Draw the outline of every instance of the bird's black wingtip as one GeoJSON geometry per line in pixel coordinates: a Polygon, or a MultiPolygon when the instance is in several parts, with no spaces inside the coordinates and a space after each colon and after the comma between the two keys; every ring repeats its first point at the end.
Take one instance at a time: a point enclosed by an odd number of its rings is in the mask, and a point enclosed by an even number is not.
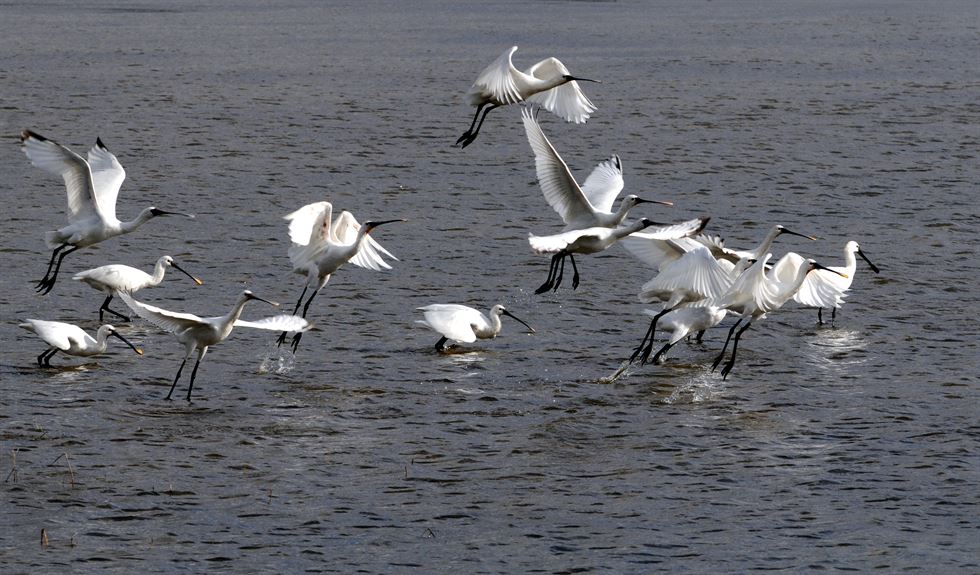
{"type": "Polygon", "coordinates": [[[697,231],[696,233],[701,233],[706,227],[709,222],[710,222],[711,218],[710,216],[707,216],[700,218],[701,222],[700,226],[697,231]]]}
{"type": "Polygon", "coordinates": [[[36,139],[40,141],[47,141],[47,138],[44,137],[29,129],[26,129],[21,132],[20,138],[22,142],[27,140],[31,138],[36,139]]]}
{"type": "Polygon", "coordinates": [[[109,149],[105,146],[100,137],[97,137],[96,146],[103,150],[109,151],[107,150],[109,149]]]}

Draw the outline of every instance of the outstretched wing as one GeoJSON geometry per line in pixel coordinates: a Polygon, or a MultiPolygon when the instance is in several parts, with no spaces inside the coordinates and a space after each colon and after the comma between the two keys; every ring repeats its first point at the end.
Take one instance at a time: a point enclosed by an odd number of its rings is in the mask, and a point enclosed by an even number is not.
{"type": "Polygon", "coordinates": [[[118,292],[118,296],[139,316],[162,329],[173,334],[178,334],[189,328],[200,325],[206,321],[196,315],[166,310],[137,301],[125,292],[118,292]]]}
{"type": "Polygon", "coordinates": [[[582,191],[589,202],[598,212],[612,212],[613,203],[624,187],[622,164],[618,155],[614,155],[609,159],[601,162],[586,179],[582,186],[582,191]]]}
{"type": "Polygon", "coordinates": [[[582,221],[587,226],[592,224],[595,209],[581,189],[563,160],[543,132],[534,115],[534,110],[525,106],[522,110],[522,117],[529,144],[535,155],[536,172],[539,184],[547,202],[562,218],[567,225],[582,221]]]}
{"type": "Polygon", "coordinates": [[[327,246],[331,232],[332,205],[328,202],[322,201],[304,206],[284,217],[289,223],[288,230],[292,244],[287,252],[295,268],[303,268],[315,259],[316,255],[327,246]]]}
{"type": "MultiPolygon", "coordinates": [[[[378,271],[382,269],[391,269],[390,265],[383,259],[386,256],[396,260],[398,259],[384,248],[368,234],[364,238],[355,254],[349,261],[357,266],[378,271]]],[[[356,241],[361,226],[350,212],[344,210],[333,223],[334,242],[341,245],[351,245],[356,241]]]]}
{"type": "Polygon", "coordinates": [[[606,234],[610,233],[609,228],[595,227],[578,230],[572,230],[557,234],[546,236],[536,236],[530,233],[528,238],[531,249],[536,253],[540,254],[547,253],[556,253],[567,248],[568,246],[581,238],[586,238],[590,236],[599,237],[600,234],[606,234]]]}
{"type": "MultiPolygon", "coordinates": [[[[596,109],[594,105],[585,95],[576,81],[571,81],[554,88],[533,95],[527,98],[527,101],[539,104],[550,112],[570,122],[579,123],[584,123],[596,109]]],[[[542,60],[527,70],[526,74],[540,78],[550,78],[561,75],[568,75],[569,71],[558,59],[553,57],[542,60]]]]}
{"type": "Polygon", "coordinates": [[[687,237],[698,233],[703,230],[710,218],[698,218],[675,224],[668,225],[657,228],[649,227],[642,232],[644,236],[651,239],[668,240],[673,240],[687,237]]]}
{"type": "Polygon", "coordinates": [[[88,163],[90,168],[94,193],[97,199],[97,203],[105,217],[112,220],[116,219],[115,210],[118,194],[126,175],[125,171],[114,155],[105,147],[99,137],[96,143],[88,152],[88,163]]]}
{"type": "Polygon", "coordinates": [[[497,59],[483,70],[473,84],[468,92],[469,101],[473,105],[478,105],[488,98],[502,104],[511,104],[522,101],[523,99],[514,80],[514,74],[518,72],[514,67],[511,59],[513,54],[519,47],[513,46],[508,50],[504,51],[497,59]]]}
{"type": "Polygon", "coordinates": [[[67,189],[68,215],[69,223],[100,216],[101,212],[94,190],[94,185],[88,161],[66,147],[26,129],[21,135],[23,150],[33,165],[51,174],[60,175],[63,179],[67,189]]]}
{"type": "Polygon", "coordinates": [[[239,319],[234,322],[234,327],[244,327],[274,331],[297,332],[305,332],[312,328],[312,324],[300,316],[284,314],[253,321],[248,321],[239,319]]]}
{"type": "Polygon", "coordinates": [[[715,259],[707,248],[699,247],[677,259],[665,264],[656,277],[644,284],[639,295],[641,301],[650,301],[657,298],[665,299],[679,293],[689,299],[701,299],[717,297],[726,292],[733,282],[727,270],[715,259]]]}

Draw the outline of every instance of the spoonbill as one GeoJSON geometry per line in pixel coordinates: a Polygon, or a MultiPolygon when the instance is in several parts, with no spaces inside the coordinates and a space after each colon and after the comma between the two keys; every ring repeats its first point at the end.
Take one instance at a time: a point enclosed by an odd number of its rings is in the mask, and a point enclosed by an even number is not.
{"type": "Polygon", "coordinates": [[[578,82],[584,81],[600,83],[596,80],[572,76],[563,63],[554,57],[547,58],[535,64],[525,72],[520,71],[512,64],[512,56],[518,47],[513,45],[482,71],[467,93],[468,103],[477,108],[470,127],[455,143],[463,149],[475,140],[488,113],[497,107],[526,101],[535,103],[569,122],[584,123],[596,109],[579,87],[578,82]]]}
{"type": "Polygon", "coordinates": [[[93,245],[113,237],[131,232],[156,216],[182,215],[193,219],[193,215],[166,211],[153,207],[144,208],[134,220],[125,222],[117,219],[115,209],[118,193],[126,175],[116,157],[105,147],[100,138],[88,152],[87,160],[64,146],[29,130],[24,130],[21,135],[22,148],[33,165],[51,174],[60,175],[66,184],[68,203],[68,225],[45,234],[45,242],[53,250],[45,276],[36,285],[37,291],[43,295],[53,288],[64,258],[77,249],[93,245]]]}
{"type": "Polygon", "coordinates": [[[612,213],[613,203],[623,188],[622,164],[618,155],[614,155],[608,160],[601,162],[592,172],[580,187],[570,170],[541,129],[531,110],[526,107],[521,110],[528,141],[535,155],[536,173],[539,184],[548,203],[562,218],[566,225],[564,231],[594,227],[616,227],[623,222],[631,208],[642,203],[654,203],[671,206],[673,202],[642,199],[635,195],[629,195],[623,198],[617,211],[612,213]]]}
{"type": "Polygon", "coordinates": [[[130,266],[119,264],[111,264],[84,271],[73,276],[73,280],[82,281],[95,289],[104,292],[107,296],[99,310],[99,321],[103,321],[103,312],[108,312],[128,322],[130,318],[108,307],[116,292],[124,291],[130,294],[146,287],[155,286],[162,282],[167,267],[172,267],[186,275],[198,285],[202,285],[203,281],[192,275],[175,263],[174,259],[169,254],[158,258],[152,275],[130,266]]]}
{"type": "Polygon", "coordinates": [[[239,319],[246,304],[253,300],[261,301],[278,308],[279,304],[256,296],[250,290],[245,290],[230,311],[224,316],[202,318],[192,314],[169,311],[137,301],[125,292],[118,292],[119,297],[138,315],[149,322],[174,335],[178,341],[185,346],[185,356],[178,370],[166,399],[170,400],[185,364],[192,352],[197,351],[197,359],[191,374],[186,400],[190,402],[196,374],[201,361],[210,347],[227,339],[235,327],[244,327],[276,331],[299,332],[309,330],[312,326],[304,319],[294,315],[277,315],[252,322],[239,319]]]}
{"type": "Polygon", "coordinates": [[[415,308],[424,313],[424,320],[417,320],[416,322],[430,327],[442,335],[435,345],[435,349],[441,352],[447,349],[446,342],[451,339],[468,343],[472,343],[478,339],[493,339],[500,333],[502,327],[500,316],[505,315],[512,318],[529,329],[528,333],[536,332],[531,326],[507,310],[504,306],[499,304],[492,307],[489,313],[489,317],[476,309],[463,305],[455,304],[432,304],[427,306],[415,308]]]}
{"type": "MultiPolygon", "coordinates": [[[[307,276],[307,281],[293,311],[296,315],[309,288],[315,288],[303,307],[302,317],[306,317],[310,305],[317,294],[328,282],[332,274],[348,261],[358,266],[378,271],[391,268],[383,256],[398,260],[369,235],[375,228],[389,223],[406,221],[402,219],[379,221],[367,221],[361,226],[351,213],[345,210],[331,222],[332,206],[330,202],[323,201],[306,205],[284,217],[289,223],[288,231],[293,245],[287,250],[295,273],[307,276]]],[[[295,352],[301,338],[301,332],[294,336],[292,345],[295,352]]],[[[278,338],[278,345],[285,343],[285,332],[278,338]]]]}
{"type": "Polygon", "coordinates": [[[842,272],[831,270],[811,259],[806,260],[804,265],[798,268],[792,278],[788,279],[779,277],[775,270],[779,263],[770,272],[765,268],[772,254],[766,254],[763,258],[756,261],[735,280],[726,294],[720,298],[718,305],[741,314],[741,318],[731,327],[722,350],[712,365],[712,369],[716,369],[724,357],[729,341],[733,342],[731,356],[721,372],[724,380],[734,367],[738,343],[743,333],[756,321],[764,319],[767,314],[781,307],[790,300],[803,283],[809,273],[815,270],[825,270],[843,276],[842,272]],[[732,335],[736,328],[747,318],[747,322],[738,330],[733,340],[732,335]]]}
{"type": "Polygon", "coordinates": [[[87,357],[102,354],[107,348],[107,340],[110,335],[116,337],[124,342],[139,355],[143,355],[143,350],[135,346],[121,335],[112,325],[106,324],[98,328],[95,339],[90,336],[81,328],[72,324],[60,322],[35,319],[27,319],[18,326],[34,333],[50,346],[37,357],[37,364],[41,367],[51,367],[50,360],[59,350],[67,355],[87,357]]]}
{"type": "MultiPolygon", "coordinates": [[[[806,307],[816,307],[818,311],[818,323],[823,325],[822,312],[823,307],[832,309],[831,323],[835,320],[837,310],[844,302],[844,297],[852,284],[857,264],[855,255],[860,256],[876,274],[880,272],[879,268],[871,262],[856,241],[848,241],[844,247],[845,266],[841,267],[830,266],[833,273],[821,270],[808,275],[799,289],[793,296],[794,301],[806,307]]],[[[784,277],[793,273],[804,261],[802,257],[791,253],[781,259],[776,268],[777,275],[784,277]]]]}
{"type": "MultiPolygon", "coordinates": [[[[572,285],[575,290],[579,283],[579,274],[574,258],[574,253],[585,254],[598,253],[608,248],[624,237],[653,225],[660,225],[648,219],[644,218],[629,225],[614,228],[596,227],[570,231],[548,236],[536,236],[529,233],[529,244],[534,252],[540,254],[553,254],[547,280],[534,293],[540,294],[551,289],[557,291],[563,278],[564,260],[567,256],[571,261],[574,272],[572,285]]],[[[688,236],[699,233],[711,218],[699,218],[676,224],[664,226],[651,234],[663,239],[688,236]]]]}

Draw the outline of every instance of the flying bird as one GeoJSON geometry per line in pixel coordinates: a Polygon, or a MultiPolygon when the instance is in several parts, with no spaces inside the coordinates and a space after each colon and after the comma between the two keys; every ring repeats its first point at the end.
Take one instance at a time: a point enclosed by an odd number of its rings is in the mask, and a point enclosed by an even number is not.
{"type": "Polygon", "coordinates": [[[113,237],[131,232],[154,217],[169,215],[182,215],[193,219],[193,215],[164,211],[152,206],[144,209],[132,221],[120,221],[116,216],[116,204],[118,193],[127,173],[115,157],[98,138],[95,146],[89,150],[87,160],[64,146],[27,129],[21,133],[22,148],[33,165],[51,174],[62,176],[67,189],[69,225],[45,234],[45,242],[53,250],[45,276],[36,285],[37,291],[43,295],[54,287],[63,259],[75,250],[99,243],[113,237]]]}
{"type": "Polygon", "coordinates": [[[596,109],[577,84],[582,81],[597,82],[599,81],[573,76],[561,61],[553,57],[547,58],[535,64],[525,72],[520,71],[512,64],[512,56],[519,47],[513,46],[482,71],[467,93],[468,104],[477,107],[470,128],[459,137],[455,144],[464,148],[475,140],[488,113],[498,107],[525,101],[535,103],[569,122],[584,123],[596,109]]]}

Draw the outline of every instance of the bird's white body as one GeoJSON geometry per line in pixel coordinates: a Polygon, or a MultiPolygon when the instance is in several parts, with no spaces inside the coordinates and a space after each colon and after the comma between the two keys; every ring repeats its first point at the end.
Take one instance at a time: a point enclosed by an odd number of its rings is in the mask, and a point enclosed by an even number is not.
{"type": "MultiPolygon", "coordinates": [[[[162,256],[157,260],[152,275],[136,268],[121,264],[111,264],[83,271],[73,276],[74,280],[81,281],[93,288],[105,293],[126,292],[131,294],[143,288],[159,285],[165,277],[166,269],[174,265],[174,259],[170,256],[162,256]]],[[[192,276],[196,283],[201,282],[192,276]]]]}
{"type": "Polygon", "coordinates": [[[99,327],[94,338],[89,335],[82,329],[75,325],[62,322],[33,319],[27,319],[18,326],[36,334],[50,347],[38,357],[38,364],[44,366],[50,366],[50,358],[59,351],[72,356],[90,357],[104,353],[107,348],[107,340],[110,335],[114,335],[125,342],[138,354],[142,355],[143,351],[134,346],[119,334],[112,325],[106,324],[99,327]]]}
{"type": "MultiPolygon", "coordinates": [[[[728,290],[734,281],[733,272],[734,268],[726,261],[716,259],[707,248],[695,242],[694,248],[677,258],[668,260],[661,266],[658,274],[642,286],[638,295],[640,302],[649,303],[663,300],[665,309],[672,308],[683,303],[689,303],[708,298],[714,298],[722,295],[728,290]]],[[[623,244],[631,252],[635,242],[631,242],[623,244]]],[[[665,243],[678,243],[666,239],[665,243]]]]}
{"type": "Polygon", "coordinates": [[[513,45],[481,72],[467,93],[467,100],[470,105],[479,106],[488,104],[497,106],[529,101],[539,105],[569,122],[584,123],[596,109],[583,92],[576,81],[566,79],[570,72],[557,58],[550,57],[540,61],[522,73],[512,64],[512,57],[519,47],[513,45]]]}
{"type": "MultiPolygon", "coordinates": [[[[690,333],[704,331],[718,325],[726,317],[728,309],[713,304],[710,300],[701,300],[685,307],[677,308],[662,316],[658,321],[658,327],[672,331],[668,344],[674,345],[690,333]]],[[[645,314],[652,317],[656,316],[658,312],[654,310],[644,310],[645,314]]]]}
{"type": "Polygon", "coordinates": [[[424,313],[424,320],[417,320],[418,323],[428,326],[445,337],[452,340],[471,343],[479,339],[493,339],[500,333],[502,326],[500,317],[504,306],[498,305],[491,309],[489,317],[478,310],[464,305],[454,304],[432,304],[427,306],[416,308],[424,313]]]}
{"type": "MultiPolygon", "coordinates": [[[[848,241],[844,248],[845,265],[841,267],[837,266],[828,266],[831,271],[817,270],[809,274],[793,297],[794,301],[808,307],[825,308],[839,308],[844,302],[844,298],[852,283],[857,266],[856,254],[860,253],[859,243],[855,241],[848,241]]],[[[788,254],[777,263],[775,270],[776,274],[783,277],[794,272],[805,263],[804,258],[795,254],[788,254]]]]}
{"type": "MultiPolygon", "coordinates": [[[[643,218],[631,224],[614,228],[596,227],[569,231],[547,236],[536,236],[529,233],[529,244],[535,253],[542,254],[562,252],[588,254],[601,252],[608,248],[621,239],[655,224],[643,218]]],[[[662,227],[652,232],[646,232],[651,236],[663,239],[682,237],[696,233],[702,229],[706,223],[706,219],[695,219],[677,224],[662,227]]]]}
{"type": "Polygon", "coordinates": [[[546,201],[561,217],[565,223],[565,231],[601,227],[614,228],[621,224],[632,207],[648,200],[643,200],[634,195],[624,197],[618,210],[612,211],[614,201],[624,187],[621,159],[616,155],[599,164],[580,187],[568,167],[540,128],[531,109],[524,108],[521,113],[530,146],[535,155],[536,175],[546,201]]]}
{"type": "Polygon", "coordinates": [[[114,328],[109,324],[100,326],[94,339],[77,325],[60,322],[35,319],[27,319],[18,326],[34,333],[50,346],[68,355],[85,357],[98,355],[105,352],[109,335],[114,328]]]}
{"type": "Polygon", "coordinates": [[[471,343],[479,339],[491,339],[496,337],[502,329],[501,316],[506,315],[514,319],[527,327],[530,333],[535,332],[528,324],[508,311],[504,306],[499,304],[492,307],[488,316],[473,308],[457,304],[433,304],[416,309],[424,313],[424,319],[416,322],[425,325],[436,331],[442,336],[435,346],[437,350],[444,351],[446,340],[452,340],[471,343]]]}
{"type": "MultiPolygon", "coordinates": [[[[313,327],[304,319],[293,315],[278,315],[253,322],[239,319],[246,304],[253,299],[259,299],[246,290],[228,313],[222,316],[203,318],[192,314],[170,311],[137,301],[123,291],[118,294],[134,312],[145,320],[170,333],[185,347],[184,363],[196,349],[198,356],[187,397],[189,401],[198,364],[207,352],[209,347],[221,342],[228,338],[235,327],[244,327],[274,331],[303,332],[313,327]]],[[[180,369],[174,381],[175,386],[180,374],[180,369]]]]}

